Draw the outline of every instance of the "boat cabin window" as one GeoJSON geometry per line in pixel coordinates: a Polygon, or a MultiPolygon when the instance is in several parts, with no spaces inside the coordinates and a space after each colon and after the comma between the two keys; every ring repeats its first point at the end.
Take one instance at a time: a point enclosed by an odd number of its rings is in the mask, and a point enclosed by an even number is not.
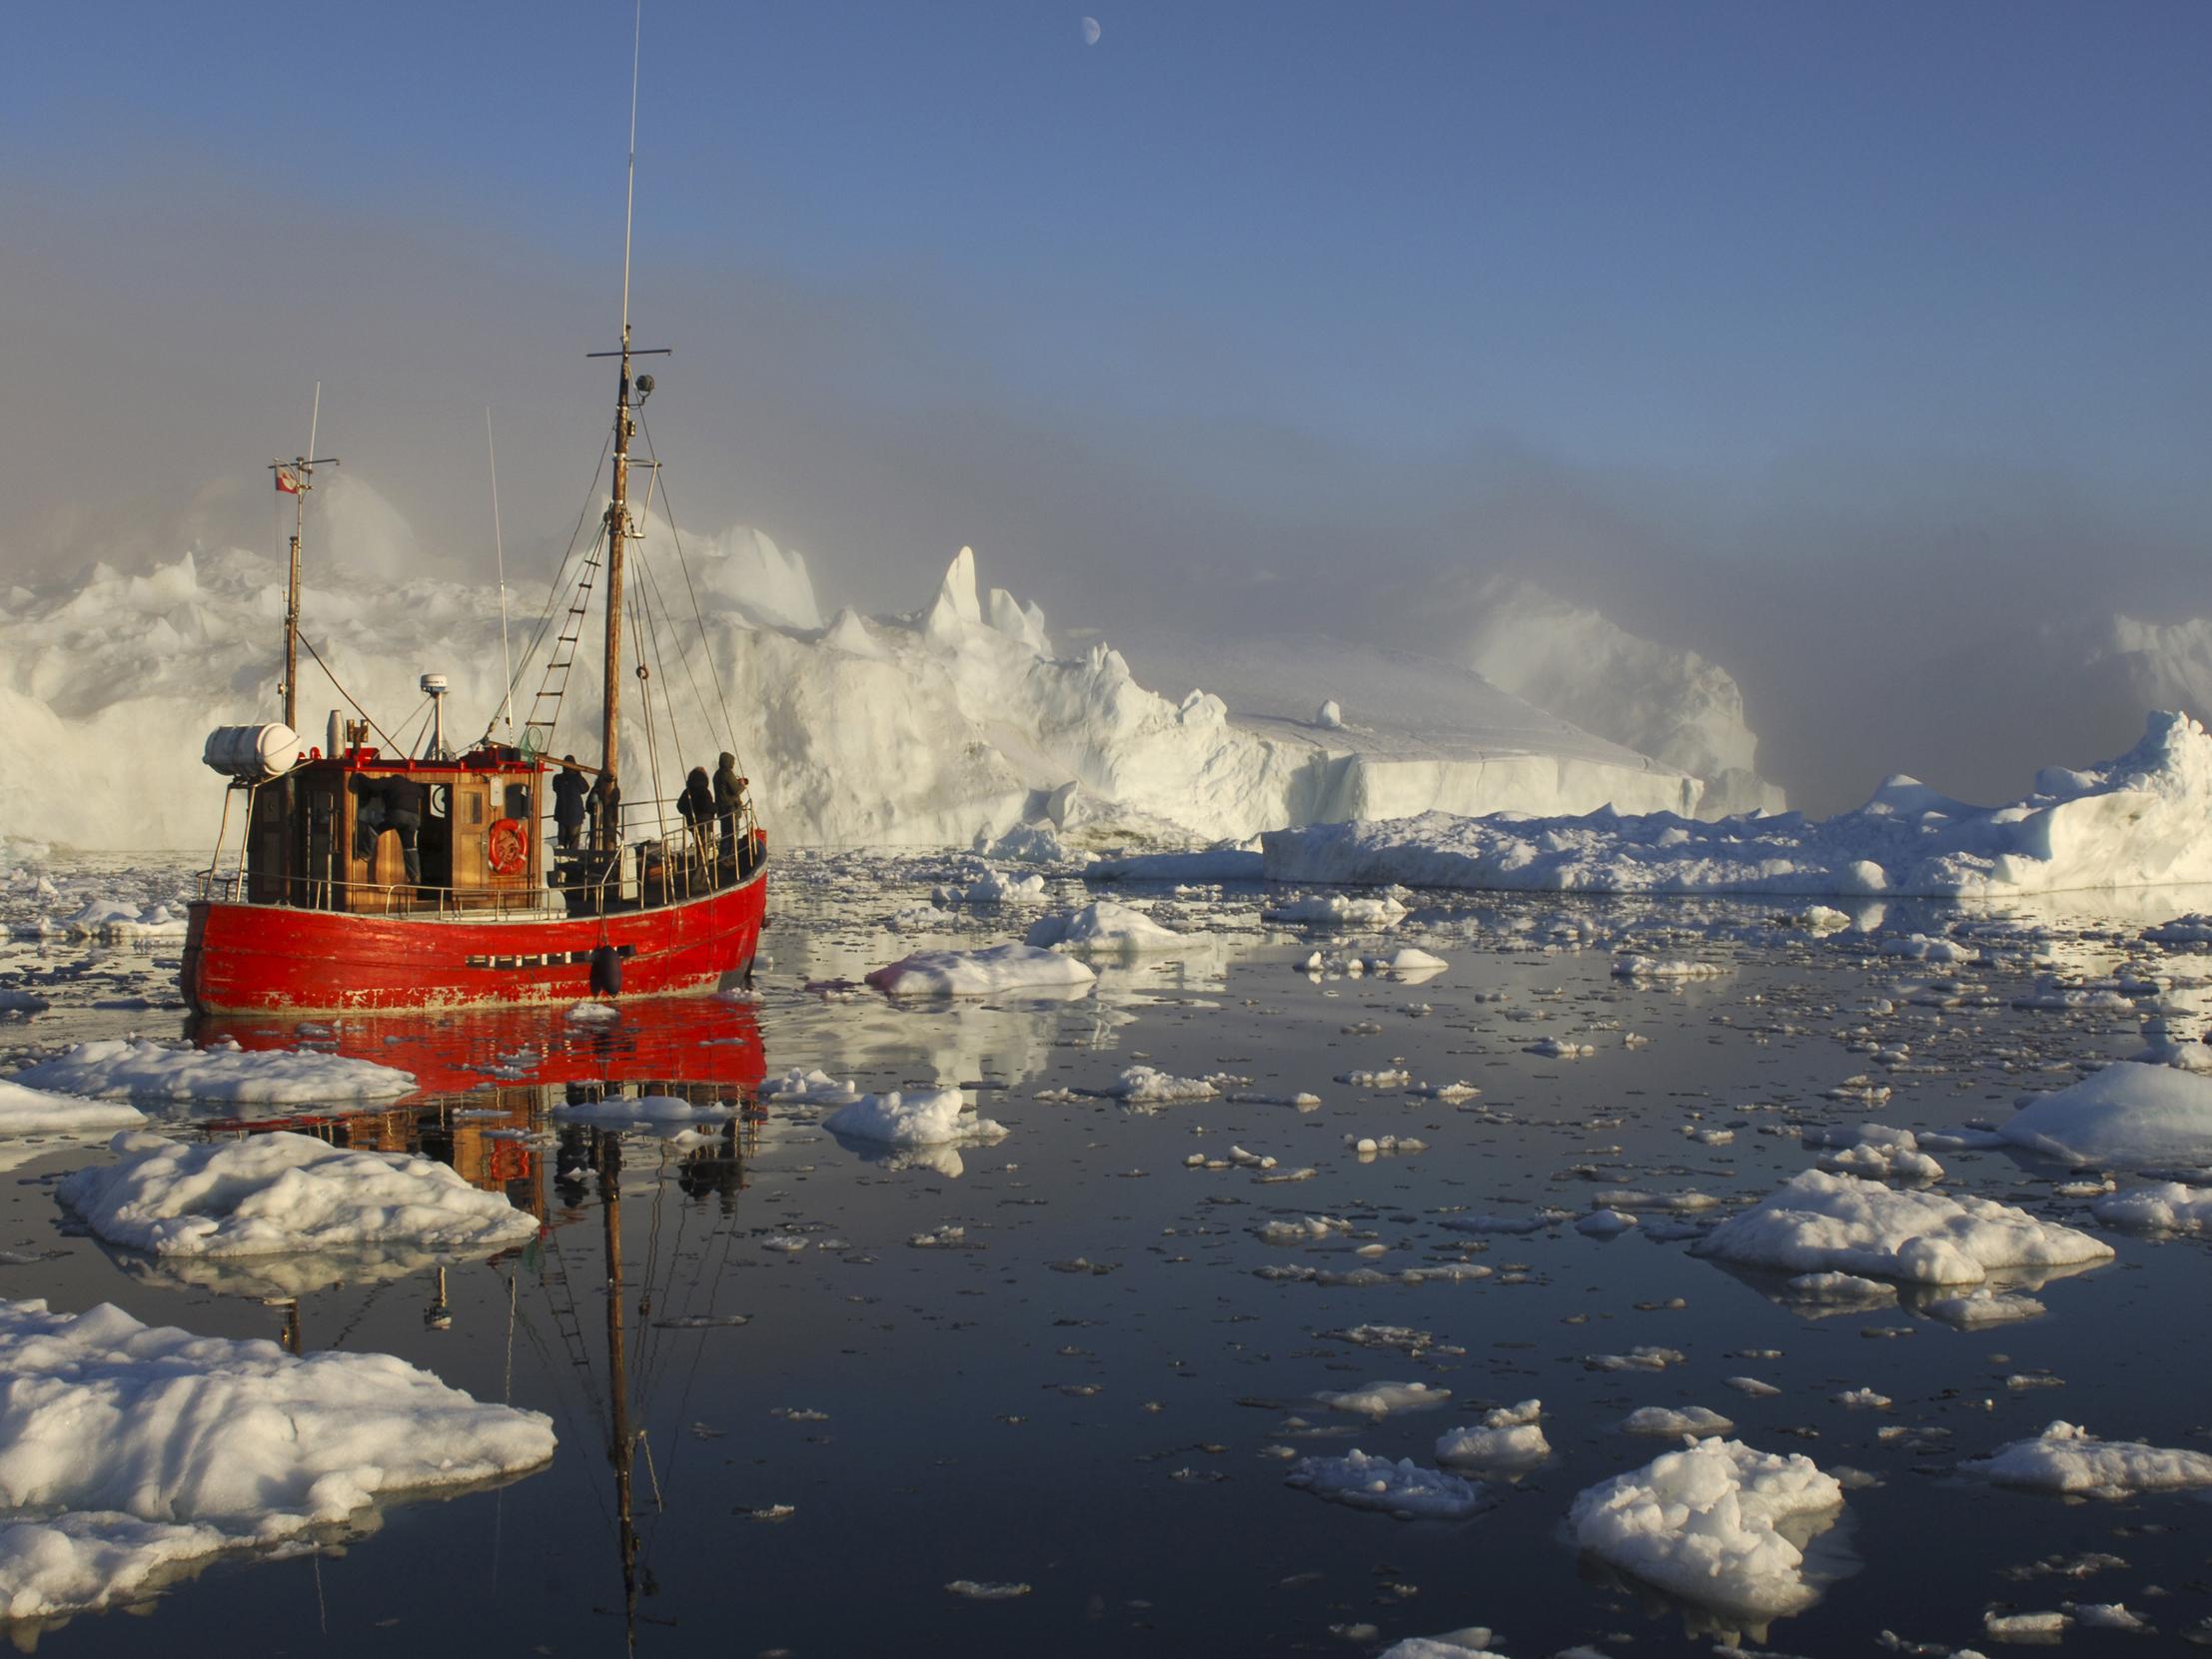
{"type": "Polygon", "coordinates": [[[527,825],[533,823],[532,802],[532,792],[529,784],[510,782],[505,789],[505,807],[504,816],[527,825]]]}

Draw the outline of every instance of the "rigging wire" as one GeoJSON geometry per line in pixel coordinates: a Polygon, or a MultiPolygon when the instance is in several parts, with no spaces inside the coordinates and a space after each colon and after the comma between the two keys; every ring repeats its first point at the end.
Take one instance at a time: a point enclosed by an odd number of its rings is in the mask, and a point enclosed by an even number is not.
{"type": "MultiPolygon", "coordinates": [[[[687,558],[683,550],[664,484],[661,488],[663,515],[685,584],[722,713],[724,732],[728,735],[733,753],[737,751],[734,722],[730,715],[726,694],[706,631],[704,615],[699,603],[687,558]]],[[[638,418],[639,430],[644,439],[648,457],[654,462],[656,474],[659,466],[649,427],[640,412],[638,418]]]]}
{"type": "Polygon", "coordinates": [[[387,746],[396,752],[401,752],[401,746],[375,719],[342,683],[303,631],[295,629],[295,634],[342,697],[384,740],[387,746]]]}

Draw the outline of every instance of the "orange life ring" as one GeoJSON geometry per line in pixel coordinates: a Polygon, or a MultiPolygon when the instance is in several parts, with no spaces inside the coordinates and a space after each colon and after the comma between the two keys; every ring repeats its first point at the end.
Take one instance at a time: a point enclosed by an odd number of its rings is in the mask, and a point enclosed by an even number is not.
{"type": "Polygon", "coordinates": [[[524,823],[511,817],[495,820],[487,831],[487,859],[492,870],[499,875],[515,875],[525,870],[528,861],[529,831],[524,823]]]}

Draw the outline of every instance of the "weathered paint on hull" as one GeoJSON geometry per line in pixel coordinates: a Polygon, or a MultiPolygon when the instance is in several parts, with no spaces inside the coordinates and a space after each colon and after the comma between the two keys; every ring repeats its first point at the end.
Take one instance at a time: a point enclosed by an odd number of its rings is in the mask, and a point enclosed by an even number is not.
{"type": "Polygon", "coordinates": [[[205,900],[192,902],[180,981],[188,1005],[201,1014],[326,1014],[567,1004],[591,998],[589,956],[604,944],[623,955],[621,1000],[712,992],[748,977],[765,916],[766,867],[743,884],[686,903],[601,917],[480,921],[357,915],[205,900]]]}

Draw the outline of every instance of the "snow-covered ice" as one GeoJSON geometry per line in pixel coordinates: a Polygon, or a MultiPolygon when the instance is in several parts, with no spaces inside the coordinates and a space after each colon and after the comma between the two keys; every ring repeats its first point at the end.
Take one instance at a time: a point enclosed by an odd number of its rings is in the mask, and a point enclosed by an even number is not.
{"type": "Polygon", "coordinates": [[[1323,1390],[1315,1395],[1316,1400],[1330,1409],[1363,1415],[1378,1420],[1389,1416],[1438,1408],[1448,1404],[1453,1397],[1452,1390],[1420,1382],[1377,1381],[1354,1389],[1338,1391],[1323,1390]]]}
{"type": "Polygon", "coordinates": [[[105,1039],[79,1044],[61,1056],[32,1065],[15,1075],[14,1082],[27,1088],[88,1096],[251,1103],[343,1103],[396,1099],[416,1090],[414,1075],[366,1061],[309,1050],[248,1051],[229,1043],[202,1049],[169,1047],[144,1039],[105,1039]]]}
{"type": "Polygon", "coordinates": [[[1528,1469],[1548,1458],[1552,1451],[1541,1424],[1542,1402],[1533,1398],[1486,1412],[1477,1426],[1455,1428],[1439,1438],[1433,1452],[1440,1463],[1497,1469],[1503,1471],[1528,1469]]]}
{"type": "Polygon", "coordinates": [[[194,1144],[128,1131],[110,1143],[118,1161],[74,1172],[61,1183],[57,1196],[104,1240],[161,1255],[248,1255],[324,1251],[358,1245],[402,1244],[470,1251],[523,1242],[537,1233],[537,1222],[498,1194],[473,1189],[453,1168],[426,1158],[337,1148],[313,1137],[284,1132],[194,1144]]]}
{"type": "Polygon", "coordinates": [[[2169,1066],[2122,1063],[2107,1066],[2071,1086],[2031,1100],[1998,1128],[1997,1134],[2014,1146],[2081,1164],[2131,1169],[2161,1164],[2212,1162],[2212,1078],[2169,1066]]]}
{"type": "Polygon", "coordinates": [[[2200,1237],[2212,1236],[2212,1187],[2165,1182],[2130,1189],[2093,1200],[2091,1212],[2104,1225],[2137,1232],[2173,1234],[2200,1237]]]}
{"type": "Polygon", "coordinates": [[[1642,1468],[1586,1489],[1573,1502],[1569,1524],[1578,1544],[1626,1573],[1690,1601],[1761,1619],[1799,1611],[1818,1597],[1803,1575],[1803,1542],[1831,1519],[1842,1503],[1842,1487],[1804,1455],[1761,1453],[1740,1442],[1711,1438],[1662,1455],[1642,1468]]]}
{"type": "Polygon", "coordinates": [[[2080,1266],[2111,1256],[2111,1246],[2084,1233],[2041,1221],[2026,1212],[1985,1199],[1899,1191],[1849,1177],[1806,1170],[1750,1210],[1727,1219],[1690,1246],[1692,1253],[1746,1265],[1805,1272],[1838,1271],[1935,1284],[1978,1284],[1995,1268],[2080,1266]]]}
{"type": "Polygon", "coordinates": [[[1075,955],[1109,957],[1171,953],[1190,948],[1189,939],[1157,923],[1139,909],[1111,900],[1101,900],[1067,914],[1047,917],[1029,927],[1024,941],[1030,947],[1055,949],[1075,955]]]}
{"type": "Polygon", "coordinates": [[[822,1127],[834,1135],[893,1146],[939,1146],[994,1142],[1006,1137],[1004,1126],[975,1114],[958,1088],[905,1093],[891,1092],[880,1096],[870,1095],[823,1118],[822,1127]]]}
{"type": "Polygon", "coordinates": [[[985,997],[1004,994],[1079,994],[1095,983],[1097,975],[1087,966],[1059,952],[1023,944],[1009,944],[970,951],[932,951],[915,953],[867,975],[867,984],[891,996],[985,997]]]}
{"type": "Polygon", "coordinates": [[[174,1327],[149,1327],[109,1304],[73,1316],[35,1301],[0,1302],[0,1369],[10,1380],[0,1395],[0,1505],[18,1517],[0,1526],[0,1610],[16,1621],[96,1608],[138,1596],[220,1552],[283,1544],[316,1525],[344,1523],[380,1499],[476,1484],[537,1468],[554,1451],[552,1422],[539,1413],[480,1402],[390,1355],[334,1351],[296,1358],[272,1341],[199,1337],[174,1327]]]}
{"type": "Polygon", "coordinates": [[[2141,743],[2115,760],[2082,771],[2046,767],[2027,796],[1996,809],[1967,806],[1901,775],[1887,781],[1863,808],[1821,821],[1793,814],[1702,823],[1668,812],[1630,816],[1608,809],[1575,817],[1460,817],[1434,812],[1412,818],[1314,824],[1263,835],[1264,874],[1281,882],[1520,890],[1977,897],[2212,881],[2212,840],[2201,828],[2212,812],[2212,735],[2186,714],[2152,713],[2141,743]]]}
{"type": "Polygon", "coordinates": [[[145,1115],[127,1104],[47,1092],[0,1079],[0,1135],[72,1134],[137,1127],[146,1123],[145,1115]]]}
{"type": "Polygon", "coordinates": [[[2006,1444],[1987,1457],[1967,1461],[1961,1468],[2001,1484],[2094,1497],[2117,1498],[2138,1492],[2212,1487],[2212,1453],[2155,1447],[2136,1441],[2103,1441],[2077,1425],[2055,1420],[2039,1436],[2006,1444]]]}
{"type": "Polygon", "coordinates": [[[1349,1506],[1382,1511],[1400,1519],[1462,1517],[1475,1513],[1486,1502],[1483,1487],[1455,1475],[1415,1464],[1411,1459],[1393,1460],[1354,1449],[1344,1456],[1311,1456],[1301,1459],[1286,1478],[1288,1483],[1349,1506]]]}

